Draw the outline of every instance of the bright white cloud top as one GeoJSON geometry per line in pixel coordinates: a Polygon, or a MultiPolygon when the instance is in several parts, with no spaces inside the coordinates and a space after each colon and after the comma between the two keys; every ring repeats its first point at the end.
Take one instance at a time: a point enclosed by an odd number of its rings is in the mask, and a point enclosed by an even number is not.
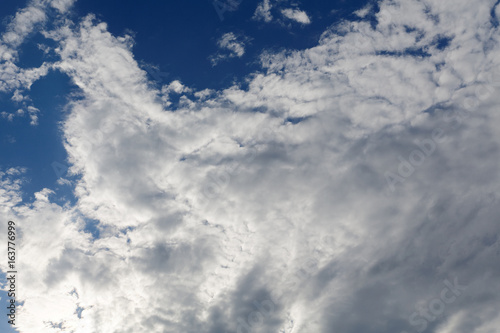
{"type": "Polygon", "coordinates": [[[287,18],[302,24],[310,24],[311,22],[310,18],[309,17],[306,12],[303,11],[298,9],[286,8],[281,11],[282,15],[287,18]]]}
{"type": "MultiPolygon", "coordinates": [[[[177,80],[161,88],[153,87],[133,56],[131,36],[113,36],[105,24],[90,15],[74,23],[67,17],[55,28],[44,32],[55,42],[60,61],[25,71],[17,67],[16,49],[36,24],[43,24],[49,8],[57,8],[61,19],[72,1],[36,1],[16,15],[1,43],[2,91],[29,95],[29,85],[52,69],[66,73],[80,89],[80,96],[69,101],[67,117],[62,125],[72,173],[81,177],[73,184],[78,203],[62,206],[54,201],[49,188],[38,193],[32,205],[21,201],[23,169],[0,171],[0,220],[16,219],[22,234],[19,261],[20,297],[19,332],[238,332],[492,332],[500,326],[499,223],[500,94],[500,50],[496,0],[380,1],[376,26],[368,20],[338,23],[323,33],[315,48],[261,54],[262,70],[248,77],[248,88],[236,85],[220,91],[196,91],[177,80]],[[82,229],[90,218],[98,221],[101,232],[96,240],[82,229]],[[167,96],[173,92],[182,96],[174,108],[167,96]]],[[[239,58],[245,52],[234,34],[225,34],[218,44],[239,58]]],[[[282,14],[303,24],[310,23],[306,13],[295,11],[282,14]]],[[[261,14],[265,21],[270,3],[263,1],[261,14]]]]}

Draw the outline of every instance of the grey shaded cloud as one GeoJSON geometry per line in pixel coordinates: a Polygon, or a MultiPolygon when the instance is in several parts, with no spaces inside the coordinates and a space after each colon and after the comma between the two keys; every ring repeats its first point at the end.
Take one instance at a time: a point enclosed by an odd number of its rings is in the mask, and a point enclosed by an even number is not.
{"type": "Polygon", "coordinates": [[[498,327],[498,268],[499,246],[498,207],[499,189],[498,76],[498,27],[491,23],[496,1],[380,1],[375,25],[365,19],[335,24],[324,33],[316,46],[302,51],[264,52],[260,59],[264,70],[248,77],[246,88],[236,85],[220,91],[196,91],[175,81],[158,90],[150,85],[146,74],[133,58],[131,36],[112,36],[105,24],[90,16],[47,33],[58,44],[56,69],[68,74],[80,90],[80,98],[70,101],[63,129],[71,172],[80,176],[73,190],[78,200],[74,207],[54,204],[49,188],[37,193],[34,203],[21,203],[21,170],[1,171],[0,219],[17,219],[22,227],[23,300],[21,332],[44,330],[44,321],[63,325],[68,332],[280,332],[490,332],[498,327]],[[97,220],[102,231],[96,239],[84,231],[86,218],[97,220]],[[174,111],[164,95],[174,92],[183,98],[174,111]],[[458,296],[452,290],[456,280],[465,287],[458,296]],[[390,187],[387,172],[402,178],[390,187]],[[59,273],[56,280],[29,278],[59,273]],[[444,47],[435,42],[444,35],[451,38],[444,47]]]}

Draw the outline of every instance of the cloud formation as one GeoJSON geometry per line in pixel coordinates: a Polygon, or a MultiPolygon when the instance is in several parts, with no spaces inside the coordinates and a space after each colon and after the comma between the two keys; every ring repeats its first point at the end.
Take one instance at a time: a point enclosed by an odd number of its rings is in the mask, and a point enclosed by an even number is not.
{"type": "Polygon", "coordinates": [[[236,36],[233,32],[229,32],[222,35],[217,42],[217,44],[221,52],[218,53],[210,58],[213,66],[217,65],[221,61],[232,58],[241,58],[245,53],[245,45],[248,41],[248,38],[241,36],[236,36]]]}
{"type": "MultiPolygon", "coordinates": [[[[132,54],[132,37],[111,35],[104,23],[89,15],[76,23],[68,22],[45,35],[56,42],[59,61],[50,65],[68,75],[81,91],[68,105],[69,113],[63,124],[64,142],[72,172],[79,177],[73,183],[77,204],[62,206],[52,202],[50,188],[37,193],[34,203],[21,202],[22,170],[12,169],[0,173],[0,220],[17,220],[21,231],[20,284],[22,288],[19,328],[21,332],[366,332],[488,332],[499,326],[499,270],[493,263],[499,259],[499,118],[497,110],[500,85],[498,23],[491,14],[499,12],[496,1],[439,1],[396,0],[380,2],[374,27],[368,20],[338,23],[326,30],[315,48],[261,54],[262,70],[248,77],[246,86],[235,85],[220,91],[195,91],[175,80],[160,91],[152,86],[132,54]],[[171,92],[181,95],[174,111],[163,97],[171,92]],[[90,221],[98,221],[98,238],[85,230],[90,221]]],[[[218,41],[236,57],[245,52],[232,33],[218,41]]]]}
{"type": "Polygon", "coordinates": [[[73,4],[74,0],[57,0],[49,1],[33,0],[29,2],[27,7],[22,9],[15,15],[7,26],[0,40],[0,93],[4,93],[13,92],[12,100],[20,105],[20,109],[15,113],[7,114],[4,110],[2,115],[10,120],[14,117],[25,114],[30,114],[31,125],[37,125],[37,118],[36,114],[38,111],[31,103],[30,99],[22,94],[24,90],[29,90],[33,83],[46,75],[51,68],[49,64],[43,63],[39,68],[20,68],[17,64],[19,60],[18,48],[24,43],[27,37],[42,29],[50,16],[65,13],[68,9],[73,4]],[[52,13],[51,9],[57,9],[57,14],[52,13]]]}
{"type": "MultiPolygon", "coordinates": [[[[271,23],[274,19],[272,12],[273,11],[277,12],[277,15],[281,14],[285,21],[290,21],[290,20],[303,25],[311,24],[311,20],[306,12],[295,7],[293,8],[282,8],[288,4],[282,1],[263,0],[263,1],[259,3],[253,15],[252,19],[258,21],[262,21],[266,23],[271,23]]],[[[275,21],[281,24],[281,25],[285,25],[284,21],[278,18],[275,21]]]]}
{"type": "Polygon", "coordinates": [[[287,8],[282,10],[281,9],[281,14],[285,17],[289,19],[297,22],[303,24],[310,24],[311,22],[310,18],[309,17],[306,12],[298,9],[287,8]]]}
{"type": "Polygon", "coordinates": [[[273,17],[270,10],[272,6],[270,0],[263,0],[257,7],[254,14],[253,19],[256,20],[261,20],[268,23],[272,21],[273,17]]]}

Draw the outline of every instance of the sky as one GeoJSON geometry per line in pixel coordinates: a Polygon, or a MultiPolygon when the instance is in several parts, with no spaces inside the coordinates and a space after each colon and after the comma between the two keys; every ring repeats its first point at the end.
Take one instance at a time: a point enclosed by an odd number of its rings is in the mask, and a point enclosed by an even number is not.
{"type": "Polygon", "coordinates": [[[499,241],[500,85],[500,0],[425,0],[337,1],[246,0],[160,1],[3,0],[0,10],[0,236],[6,244],[0,249],[1,332],[317,333],[496,333],[500,326],[499,241]],[[16,325],[11,328],[6,321],[7,221],[16,221],[17,307],[16,325]]]}

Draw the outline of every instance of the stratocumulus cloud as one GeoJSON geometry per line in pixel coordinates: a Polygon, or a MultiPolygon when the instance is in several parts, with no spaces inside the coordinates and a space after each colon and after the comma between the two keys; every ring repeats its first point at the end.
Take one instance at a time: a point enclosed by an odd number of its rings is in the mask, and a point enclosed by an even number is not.
{"type": "MultiPolygon", "coordinates": [[[[61,125],[76,198],[75,205],[60,205],[51,189],[41,190],[29,204],[22,201],[23,168],[0,170],[0,220],[16,220],[20,226],[19,269],[20,301],[18,328],[20,332],[366,332],[466,332],[487,333],[500,326],[499,256],[499,129],[500,50],[496,0],[390,1],[379,1],[374,17],[358,11],[358,20],[338,22],[323,32],[316,46],[300,50],[267,51],[260,54],[260,70],[247,77],[246,85],[237,84],[217,91],[197,90],[175,80],[161,88],[153,86],[133,55],[133,37],[112,35],[105,23],[90,15],[77,19],[64,16],[72,2],[55,0],[45,7],[34,2],[15,16],[2,39],[2,65],[12,69],[0,88],[3,92],[29,94],[29,85],[50,69],[66,74],[80,91],[67,102],[67,115],[61,125]],[[51,8],[57,10],[58,24],[43,33],[53,41],[58,60],[28,74],[16,67],[18,42],[34,24],[42,24],[51,8]],[[84,230],[88,220],[98,221],[99,235],[94,236],[84,230]],[[174,93],[180,97],[174,108],[167,96],[174,93]]],[[[217,44],[239,58],[246,51],[229,32],[217,44]]],[[[310,18],[295,11],[282,14],[305,25],[310,18]]],[[[258,16],[267,22],[270,2],[262,2],[258,16]]]]}

